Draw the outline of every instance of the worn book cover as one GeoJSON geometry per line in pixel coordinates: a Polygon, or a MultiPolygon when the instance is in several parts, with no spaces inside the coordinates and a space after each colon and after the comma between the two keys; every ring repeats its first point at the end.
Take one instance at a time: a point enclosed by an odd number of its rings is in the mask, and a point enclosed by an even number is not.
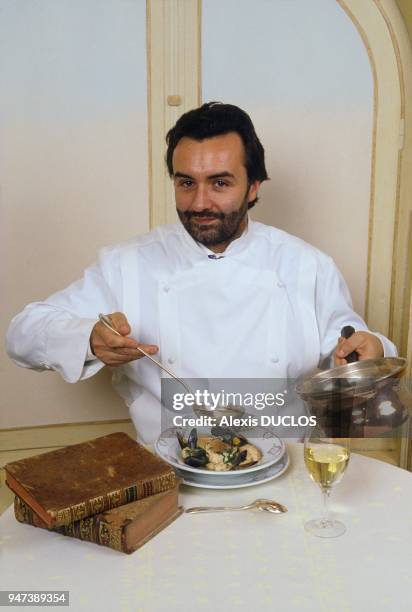
{"type": "Polygon", "coordinates": [[[178,485],[169,490],[80,520],[63,526],[55,527],[50,529],[33,511],[23,500],[16,496],[14,504],[15,516],[18,521],[65,535],[109,547],[128,554],[132,553],[176,519],[183,511],[178,504],[178,485]]]}
{"type": "Polygon", "coordinates": [[[177,484],[177,478],[172,468],[159,457],[153,454],[126,434],[118,432],[57,450],[9,463],[5,467],[7,485],[36,512],[48,527],[66,525],[87,517],[172,488],[177,484]]]}

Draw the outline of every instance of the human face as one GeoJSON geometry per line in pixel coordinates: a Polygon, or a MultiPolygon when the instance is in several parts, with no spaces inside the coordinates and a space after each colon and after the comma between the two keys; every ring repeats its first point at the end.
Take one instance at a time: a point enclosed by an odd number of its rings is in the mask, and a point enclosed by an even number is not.
{"type": "Polygon", "coordinates": [[[227,134],[198,141],[185,137],[178,142],[173,155],[173,173],[177,211],[180,219],[185,228],[192,237],[215,252],[222,252],[232,240],[240,236],[246,226],[248,204],[257,197],[259,182],[248,183],[247,172],[244,163],[244,147],[240,136],[233,131],[227,134]]]}

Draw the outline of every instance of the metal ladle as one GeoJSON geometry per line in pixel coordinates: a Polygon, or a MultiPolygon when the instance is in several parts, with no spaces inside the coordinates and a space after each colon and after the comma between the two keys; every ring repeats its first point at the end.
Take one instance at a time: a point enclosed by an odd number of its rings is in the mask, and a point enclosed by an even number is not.
{"type": "MultiPolygon", "coordinates": [[[[197,416],[212,416],[216,415],[216,417],[226,416],[241,417],[244,413],[244,408],[236,406],[230,407],[217,407],[216,409],[202,404],[195,404],[192,408],[197,416]]],[[[196,395],[192,388],[180,378],[172,371],[141,348],[137,346],[137,350],[149,359],[173,378],[181,384],[188,393],[195,397],[196,395]]],[[[111,319],[106,315],[99,313],[99,321],[114,333],[117,335],[122,336],[113,326],[111,319]]]]}
{"type": "Polygon", "coordinates": [[[271,500],[263,499],[258,499],[253,502],[249,504],[243,506],[231,507],[194,507],[186,509],[185,512],[193,514],[198,513],[216,512],[233,511],[255,509],[276,514],[279,514],[287,512],[287,508],[283,505],[277,502],[271,500]]]}

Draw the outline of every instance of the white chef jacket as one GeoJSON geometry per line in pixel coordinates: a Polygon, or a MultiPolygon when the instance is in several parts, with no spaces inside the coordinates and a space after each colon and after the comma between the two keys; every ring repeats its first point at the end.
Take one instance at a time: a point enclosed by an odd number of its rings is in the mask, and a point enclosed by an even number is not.
{"type": "MultiPolygon", "coordinates": [[[[351,325],[357,330],[368,330],[365,322],[353,311],[349,291],[333,260],[309,244],[278,229],[249,220],[247,230],[221,254],[216,254],[193,240],[181,224],[159,227],[128,242],[101,250],[97,263],[86,270],[82,279],[41,302],[30,304],[12,320],[7,336],[8,353],[18,365],[38,370],[56,370],[70,383],[91,377],[105,365],[97,359],[87,361],[90,334],[99,313],[124,312],[131,326],[131,336],[141,342],[159,345],[158,358],[183,378],[295,378],[311,371],[332,354],[343,326],[351,325]]],[[[161,371],[150,360],[143,358],[113,369],[113,384],[130,408],[131,416],[141,439],[150,443],[160,434],[160,411],[161,371]]],[[[383,343],[385,356],[396,356],[396,347],[382,335],[376,334],[383,343]]]]}

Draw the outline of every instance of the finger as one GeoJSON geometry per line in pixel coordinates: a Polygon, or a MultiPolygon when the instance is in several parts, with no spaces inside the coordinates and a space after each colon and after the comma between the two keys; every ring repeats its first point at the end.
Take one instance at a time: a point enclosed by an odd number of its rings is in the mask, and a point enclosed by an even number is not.
{"type": "Polygon", "coordinates": [[[133,359],[133,360],[142,358],[145,356],[138,349],[132,348],[119,348],[119,349],[112,350],[110,354],[114,356],[124,357],[133,359]]]}
{"type": "MultiPolygon", "coordinates": [[[[113,358],[123,357],[127,359],[128,361],[132,360],[136,360],[141,359],[146,357],[138,348],[118,348],[111,351],[110,354],[113,358]]],[[[140,344],[139,347],[141,346],[144,351],[148,354],[153,355],[158,352],[158,347],[153,345],[148,345],[140,344]]]]}
{"type": "Polygon", "coordinates": [[[158,347],[153,345],[139,344],[137,348],[119,348],[114,350],[113,353],[120,355],[128,356],[133,357],[136,359],[144,358],[146,356],[139,350],[140,346],[147,354],[153,355],[158,352],[158,347]]]}
{"type": "Polygon", "coordinates": [[[337,346],[333,355],[333,366],[336,367],[340,365],[346,364],[346,362],[344,358],[338,356],[339,344],[339,340],[338,342],[338,346],[337,346]]]}
{"type": "MultiPolygon", "coordinates": [[[[100,322],[96,324],[95,329],[99,337],[102,344],[112,349],[121,348],[127,348],[136,349],[138,345],[137,341],[131,338],[122,335],[120,336],[106,327],[103,323],[100,322]]],[[[100,343],[94,339],[93,338],[94,347],[100,343]]]]}
{"type": "MultiPolygon", "coordinates": [[[[152,355],[156,354],[159,350],[159,347],[155,345],[152,345],[140,343],[138,344],[138,348],[140,347],[147,353],[151,355],[152,355]]],[[[142,356],[145,356],[142,354],[141,352],[142,356]]]]}
{"type": "MultiPolygon", "coordinates": [[[[102,361],[106,363],[109,361],[113,361],[117,363],[126,362],[143,358],[146,356],[137,348],[109,347],[106,345],[95,347],[95,355],[102,361]]],[[[140,346],[149,354],[154,354],[158,352],[158,346],[141,344],[140,346]]]]}
{"type": "Polygon", "coordinates": [[[362,347],[363,341],[362,335],[360,338],[356,333],[348,339],[343,339],[338,343],[338,347],[336,351],[337,358],[344,358],[352,352],[355,351],[359,352],[362,347]]]}
{"type": "Polygon", "coordinates": [[[117,352],[111,352],[107,350],[102,350],[100,351],[96,351],[96,355],[101,361],[107,365],[115,366],[125,364],[140,358],[134,350],[133,353],[134,354],[124,355],[117,352]]]}
{"type": "Polygon", "coordinates": [[[131,333],[131,328],[126,317],[124,313],[119,312],[115,312],[108,315],[113,324],[113,326],[117,331],[123,335],[127,335],[131,333]]]}

